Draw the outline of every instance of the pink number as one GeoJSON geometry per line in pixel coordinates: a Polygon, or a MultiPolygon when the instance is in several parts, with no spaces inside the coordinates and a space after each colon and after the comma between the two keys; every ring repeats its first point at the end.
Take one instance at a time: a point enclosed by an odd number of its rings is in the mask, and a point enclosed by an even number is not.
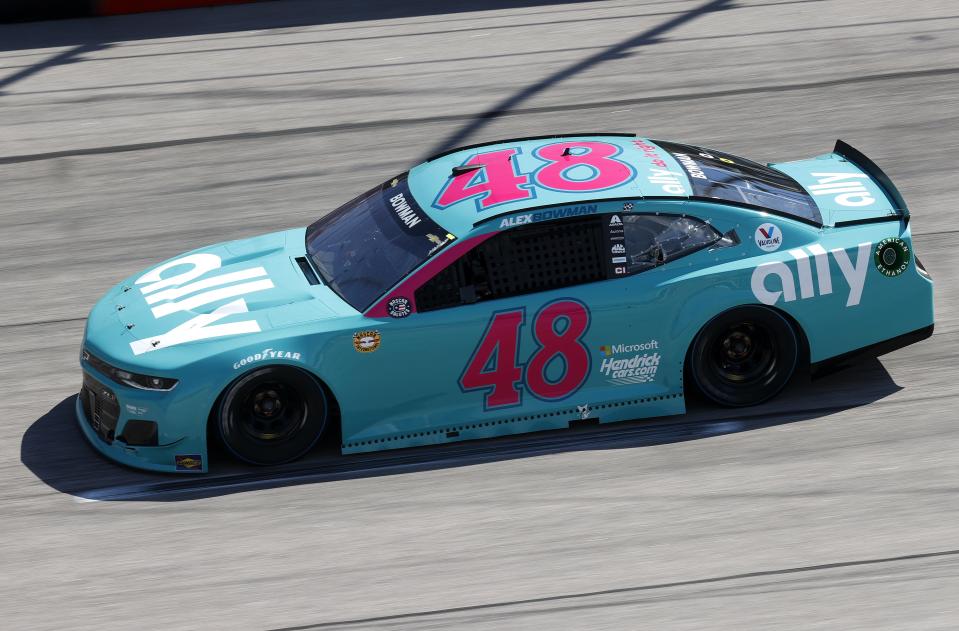
{"type": "Polygon", "coordinates": [[[476,154],[461,166],[485,165],[451,177],[432,206],[442,209],[471,198],[476,198],[477,211],[481,211],[500,204],[528,199],[534,196],[529,187],[529,176],[519,173],[515,158],[518,150],[514,148],[476,154]]]}
{"type": "MultiPolygon", "coordinates": [[[[543,400],[555,400],[565,398],[579,389],[588,377],[590,362],[589,352],[582,340],[589,326],[590,314],[583,304],[571,299],[564,299],[548,304],[537,314],[534,324],[534,336],[539,347],[533,354],[525,368],[526,386],[533,395],[543,400]],[[564,363],[563,375],[555,382],[547,379],[546,372],[548,365],[558,358],[564,363]],[[565,323],[561,331],[556,330],[560,320],[565,323]]],[[[521,404],[521,391],[519,387],[523,382],[523,367],[518,363],[519,331],[524,322],[525,312],[521,309],[495,313],[492,319],[460,378],[459,385],[463,391],[486,390],[485,408],[490,409],[521,404]]]]}
{"type": "Polygon", "coordinates": [[[589,352],[581,340],[589,325],[589,312],[581,303],[571,300],[561,300],[550,304],[539,313],[534,324],[534,333],[537,341],[541,346],[531,359],[526,369],[526,381],[528,389],[538,398],[552,400],[564,398],[579,388],[588,376],[590,360],[589,352]],[[557,357],[561,358],[564,364],[564,373],[557,382],[550,382],[546,376],[546,368],[557,357]],[[565,327],[561,333],[557,333],[556,326],[558,321],[566,321],[565,327]]]}
{"type": "Polygon", "coordinates": [[[573,141],[549,144],[538,148],[535,153],[537,157],[548,162],[534,174],[537,185],[563,192],[583,192],[604,190],[621,185],[632,179],[635,173],[631,166],[613,157],[620,153],[620,148],[609,143],[592,141],[573,141]],[[569,173],[576,166],[578,171],[591,170],[592,175],[584,179],[570,179],[569,173]]]}
{"type": "Polygon", "coordinates": [[[522,382],[522,368],[517,364],[518,356],[519,331],[524,319],[524,309],[495,313],[478,346],[459,380],[460,387],[465,391],[486,389],[485,404],[486,409],[518,405],[521,401],[521,392],[517,386],[522,382]]]}

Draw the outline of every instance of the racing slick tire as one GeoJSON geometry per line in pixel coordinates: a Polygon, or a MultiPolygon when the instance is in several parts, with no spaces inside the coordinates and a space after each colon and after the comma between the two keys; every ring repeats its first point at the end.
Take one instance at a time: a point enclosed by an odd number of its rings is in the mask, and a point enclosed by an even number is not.
{"type": "Polygon", "coordinates": [[[220,439],[228,451],[238,459],[256,465],[272,465],[290,462],[302,456],[314,446],[323,434],[327,424],[328,406],[323,389],[313,376],[300,369],[289,366],[268,366],[245,374],[228,386],[220,400],[215,419],[220,439]]]}
{"type": "Polygon", "coordinates": [[[800,352],[797,335],[790,323],[778,312],[762,306],[747,306],[732,309],[716,316],[699,331],[690,348],[689,368],[691,376],[702,394],[714,402],[724,406],[737,407],[756,405],[770,399],[784,388],[794,373],[800,352]]]}

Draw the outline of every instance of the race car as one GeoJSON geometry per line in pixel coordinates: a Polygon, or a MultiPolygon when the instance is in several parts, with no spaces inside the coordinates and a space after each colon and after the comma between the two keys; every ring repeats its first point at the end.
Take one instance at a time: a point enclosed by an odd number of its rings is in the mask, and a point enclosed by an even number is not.
{"type": "Polygon", "coordinates": [[[805,160],[767,165],[697,146],[608,133],[510,139],[441,153],[325,214],[310,226],[214,245],[178,256],[116,285],[94,306],[87,321],[81,352],[83,386],[75,404],[79,427],[96,450],[123,464],[158,471],[207,472],[209,435],[239,460],[263,466],[289,462],[306,454],[325,435],[346,454],[567,428],[581,421],[605,423],[683,413],[692,388],[720,406],[754,406],[778,394],[804,362],[817,370],[861,352],[879,354],[933,334],[933,281],[913,253],[909,212],[899,192],[871,159],[839,140],[831,153],[805,160]]]}

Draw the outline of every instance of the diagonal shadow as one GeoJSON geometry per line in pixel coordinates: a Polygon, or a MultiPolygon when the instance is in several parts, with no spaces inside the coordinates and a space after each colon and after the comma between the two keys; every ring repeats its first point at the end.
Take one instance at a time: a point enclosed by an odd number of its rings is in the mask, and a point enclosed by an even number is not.
{"type": "Polygon", "coordinates": [[[432,155],[446,151],[460,145],[468,138],[494,120],[507,114],[517,106],[551,87],[604,62],[619,58],[634,48],[658,43],[663,35],[706,14],[733,8],[732,4],[733,0],[712,0],[697,8],[690,10],[645,31],[602,50],[574,64],[562,69],[519,91],[479,114],[462,127],[437,144],[427,155],[432,155]]]}
{"type": "Polygon", "coordinates": [[[87,43],[70,48],[44,60],[26,67],[4,78],[0,78],[0,96],[3,96],[3,89],[15,83],[52,67],[74,63],[82,61],[81,55],[106,49],[113,45],[109,43],[87,43]]]}

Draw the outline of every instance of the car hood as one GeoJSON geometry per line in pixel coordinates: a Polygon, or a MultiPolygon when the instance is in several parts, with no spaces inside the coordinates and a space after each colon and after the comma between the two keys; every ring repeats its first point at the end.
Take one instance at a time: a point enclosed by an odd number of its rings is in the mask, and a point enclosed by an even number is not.
{"type": "Polygon", "coordinates": [[[297,259],[305,256],[304,227],[242,240],[217,244],[178,256],[130,278],[113,288],[94,308],[88,321],[88,337],[109,340],[107,353],[115,358],[187,352],[199,344],[238,345],[249,343],[248,336],[287,327],[353,315],[358,313],[323,284],[310,284],[297,259]]]}

